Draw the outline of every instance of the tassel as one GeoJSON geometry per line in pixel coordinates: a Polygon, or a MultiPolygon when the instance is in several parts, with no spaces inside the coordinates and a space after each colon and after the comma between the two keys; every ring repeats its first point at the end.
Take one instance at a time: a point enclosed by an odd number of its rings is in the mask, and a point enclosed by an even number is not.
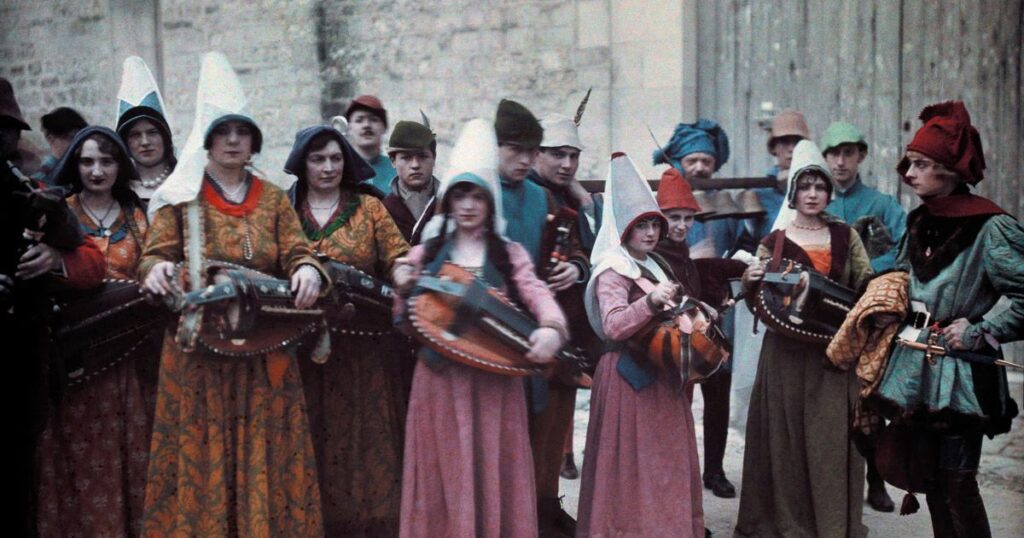
{"type": "Polygon", "coordinates": [[[330,354],[330,338],[329,331],[325,325],[321,330],[321,334],[317,344],[311,355],[311,360],[318,365],[322,365],[326,363],[330,354]]]}
{"type": "Polygon", "coordinates": [[[900,510],[900,516],[910,515],[918,512],[920,505],[913,493],[908,492],[903,499],[900,510]]]}

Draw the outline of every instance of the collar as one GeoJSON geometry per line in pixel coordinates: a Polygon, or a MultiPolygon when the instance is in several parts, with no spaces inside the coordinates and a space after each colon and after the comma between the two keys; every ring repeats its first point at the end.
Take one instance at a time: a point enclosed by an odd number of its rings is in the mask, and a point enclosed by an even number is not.
{"type": "Polygon", "coordinates": [[[989,199],[972,194],[955,194],[922,200],[924,206],[929,213],[937,217],[971,217],[976,216],[1006,214],[1004,210],[989,199]]]}
{"type": "Polygon", "coordinates": [[[835,197],[845,197],[850,196],[854,194],[859,191],[863,187],[863,183],[861,181],[858,173],[850,187],[844,190],[839,188],[838,186],[834,189],[835,197]]]}

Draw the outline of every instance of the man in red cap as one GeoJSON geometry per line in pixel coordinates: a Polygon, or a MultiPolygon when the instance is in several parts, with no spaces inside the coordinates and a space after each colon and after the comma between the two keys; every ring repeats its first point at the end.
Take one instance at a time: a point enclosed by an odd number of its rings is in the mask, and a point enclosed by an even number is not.
{"type": "MultiPolygon", "coordinates": [[[[928,483],[926,497],[935,536],[991,537],[987,513],[976,482],[983,438],[1008,432],[1019,408],[1009,394],[1006,369],[997,362],[1002,356],[1001,345],[1024,337],[1024,226],[990,200],[971,193],[971,188],[984,178],[985,161],[980,136],[962,102],[951,101],[925,107],[920,116],[924,123],[909,144],[897,171],[923,204],[908,214],[906,234],[895,267],[909,272],[908,300],[910,307],[906,320],[896,320],[898,345],[893,345],[880,382],[865,404],[879,406],[890,419],[901,419],[888,425],[879,446],[879,469],[886,480],[900,485],[906,466],[885,464],[903,460],[933,462],[925,476],[909,476],[912,490],[915,482],[928,483]],[[1001,297],[1009,303],[1008,308],[994,309],[1001,297]],[[910,439],[901,443],[885,443],[887,439],[910,439]]],[[[909,512],[916,510],[916,502],[907,497],[903,507],[909,512]]]]}
{"type": "Polygon", "coordinates": [[[16,535],[35,536],[35,454],[37,438],[45,423],[47,412],[47,373],[50,358],[48,320],[50,290],[55,286],[86,288],[99,286],[105,273],[105,258],[94,242],[81,234],[79,221],[64,203],[62,196],[39,190],[25,178],[12,162],[16,160],[21,131],[31,129],[24,119],[8,80],[0,77],[0,223],[2,242],[0,261],[0,341],[7,345],[22,345],[27,356],[14,352],[18,359],[7,363],[4,392],[21,405],[13,425],[13,460],[9,463],[14,478],[8,481],[10,497],[15,500],[12,510],[20,519],[7,527],[16,535]],[[40,214],[33,211],[41,205],[48,207],[40,214]],[[35,235],[37,239],[26,241],[25,234],[35,235]]]}
{"type": "Polygon", "coordinates": [[[346,137],[356,150],[359,155],[369,163],[376,173],[375,177],[366,181],[371,183],[383,193],[388,192],[391,181],[395,178],[397,173],[390,160],[384,153],[382,149],[383,138],[388,126],[387,112],[380,99],[372,95],[360,95],[352,100],[347,107],[344,115],[348,123],[348,131],[346,137]]]}

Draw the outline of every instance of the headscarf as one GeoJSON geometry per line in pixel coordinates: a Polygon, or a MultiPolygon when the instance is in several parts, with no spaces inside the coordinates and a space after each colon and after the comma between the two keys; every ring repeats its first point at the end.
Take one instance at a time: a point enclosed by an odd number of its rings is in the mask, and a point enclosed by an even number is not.
{"type": "Polygon", "coordinates": [[[83,187],[78,167],[80,148],[91,135],[101,135],[111,141],[121,151],[121,158],[118,162],[118,173],[112,192],[116,200],[124,205],[135,205],[142,207],[141,202],[130,186],[130,181],[138,177],[137,171],[131,159],[129,151],[122,139],[112,130],[106,127],[98,126],[89,126],[79,131],[74,137],[59,161],[50,172],[45,181],[49,184],[59,186],[66,190],[67,195],[76,194],[82,191],[83,187]]]}
{"type": "MultiPolygon", "coordinates": [[[[502,206],[501,190],[498,178],[498,149],[494,126],[486,120],[478,118],[469,121],[463,128],[451,152],[449,168],[441,180],[437,196],[439,200],[444,200],[449,190],[456,184],[467,182],[481,187],[490,194],[494,211],[493,220],[496,234],[504,238],[505,222],[502,206]]],[[[455,222],[442,213],[435,214],[425,226],[422,235],[422,243],[440,235],[442,227],[446,224],[446,233],[454,232],[455,222]]]]}
{"type": "Polygon", "coordinates": [[[818,146],[812,141],[808,139],[802,139],[794,148],[786,195],[787,203],[782,204],[771,231],[785,228],[796,215],[796,210],[789,205],[795,199],[796,189],[796,182],[800,176],[809,171],[815,171],[821,173],[826,179],[826,183],[831,190],[833,182],[833,176],[818,146]]]}
{"type": "Polygon", "coordinates": [[[284,166],[284,172],[294,176],[298,179],[288,192],[295,202],[304,199],[308,188],[308,182],[305,176],[306,158],[308,154],[308,147],[314,138],[323,133],[327,133],[338,142],[343,155],[343,165],[341,183],[341,188],[347,188],[382,198],[383,194],[375,187],[363,181],[374,177],[375,173],[373,169],[354,149],[341,133],[334,128],[326,125],[317,125],[301,129],[296,134],[293,146],[284,166]]]}
{"type": "Polygon", "coordinates": [[[681,123],[677,125],[667,145],[655,151],[652,156],[654,164],[669,164],[682,172],[679,161],[688,155],[699,152],[709,154],[715,157],[715,171],[717,171],[728,161],[730,154],[728,136],[718,123],[707,119],[701,119],[697,122],[692,124],[681,123]]]}

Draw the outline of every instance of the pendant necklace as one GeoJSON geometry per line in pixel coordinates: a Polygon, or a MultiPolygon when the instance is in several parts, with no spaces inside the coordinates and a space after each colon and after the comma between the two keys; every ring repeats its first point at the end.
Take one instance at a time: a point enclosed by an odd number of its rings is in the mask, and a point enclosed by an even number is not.
{"type": "Polygon", "coordinates": [[[105,220],[110,214],[117,202],[116,199],[112,199],[110,204],[106,210],[102,217],[98,217],[89,207],[83,198],[80,205],[83,209],[87,213],[89,217],[97,223],[97,233],[104,237],[109,237],[113,234],[109,228],[105,226],[105,220]]]}

